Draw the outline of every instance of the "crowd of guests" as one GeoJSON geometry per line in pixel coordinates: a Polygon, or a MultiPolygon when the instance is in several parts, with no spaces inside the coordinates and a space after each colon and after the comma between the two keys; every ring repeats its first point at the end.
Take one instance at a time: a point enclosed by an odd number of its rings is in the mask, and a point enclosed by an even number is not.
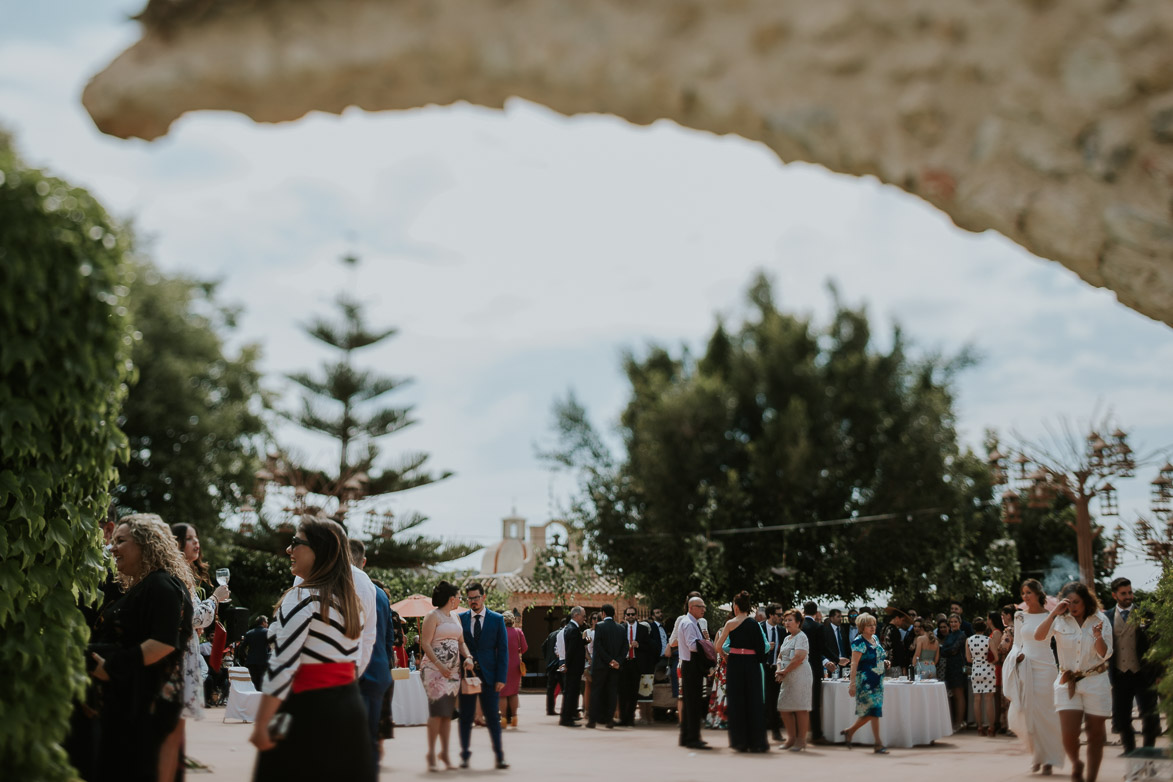
{"type": "Polygon", "coordinates": [[[730,748],[745,752],[767,752],[769,734],[786,750],[800,752],[810,744],[830,744],[822,734],[821,689],[824,678],[844,679],[855,702],[855,722],[839,733],[849,750],[859,729],[871,728],[874,753],[887,754],[880,731],[885,680],[943,681],[951,704],[952,732],[974,727],[980,736],[1018,735],[1032,752],[1032,772],[1048,774],[1070,761],[1073,779],[1095,781],[1101,762],[1108,716],[1126,752],[1135,748],[1134,704],[1141,715],[1144,746],[1152,746],[1160,732],[1153,666],[1143,661],[1148,647],[1147,622],[1130,614],[1134,600],[1130,581],[1120,578],[1110,584],[1115,607],[1102,612],[1094,595],[1080,582],[1067,583],[1056,598],[1048,598],[1037,579],[1021,585],[1021,602],[967,619],[961,605],[953,602],[948,613],[921,615],[914,609],[860,607],[823,613],[814,601],[788,610],[774,603],[753,607],[746,591],[731,600],[732,617],[713,635],[706,621],[707,606],[699,593],[689,593],[681,616],[670,627],[657,607],[644,622],[628,607],[620,624],[611,605],[588,617],[580,606],[571,610],[568,623],[546,639],[547,713],[569,728],[579,726],[579,692],[588,727],[632,725],[637,704],[650,717],[653,685],[659,672],[667,672],[680,724],[680,746],[708,750],[701,728],[726,729],[730,748]],[[1086,759],[1079,757],[1083,729],[1087,738],[1086,759]],[[561,710],[556,709],[558,690],[562,693],[561,710]]]}
{"type": "MultiPolygon", "coordinates": [[[[66,748],[82,780],[168,781],[184,778],[185,720],[202,718],[204,707],[217,701],[228,664],[243,662],[262,697],[250,739],[258,749],[254,780],[317,778],[376,779],[383,740],[390,737],[391,668],[407,665],[402,633],[393,618],[388,591],[364,574],[365,558],[362,542],[350,539],[338,523],[315,515],[302,516],[288,548],[292,585],[275,605],[272,624],[262,615],[233,650],[216,618],[218,605],[231,599],[227,585],[211,589],[195,528],[181,523],[169,528],[157,514],[134,514],[105,524],[106,546],[115,572],[103,587],[99,604],[83,607],[92,630],[86,654],[92,684],[73,716],[66,748]]],[[[469,761],[468,736],[462,731],[463,763],[469,761]]],[[[478,656],[471,669],[483,675],[478,656]]],[[[497,743],[498,767],[506,767],[497,743]]]]}
{"type": "MultiPolygon", "coordinates": [[[[567,727],[613,727],[652,721],[656,680],[670,684],[683,747],[707,751],[703,727],[726,729],[729,747],[741,752],[767,753],[770,735],[790,752],[829,742],[822,732],[822,682],[827,677],[846,680],[857,720],[839,733],[849,750],[859,729],[871,728],[874,753],[888,754],[880,733],[886,679],[943,680],[952,702],[953,730],[965,729],[971,695],[975,726],[984,737],[1012,731],[1030,748],[1033,771],[1048,774],[1070,761],[1073,779],[1095,782],[1101,762],[1108,716],[1126,751],[1134,749],[1133,704],[1139,705],[1144,745],[1151,747],[1160,731],[1153,668],[1142,660],[1148,645],[1147,622],[1132,616],[1132,584],[1121,578],[1111,584],[1115,607],[1104,612],[1091,590],[1073,581],[1051,599],[1033,578],[1022,585],[1020,603],[967,620],[959,603],[948,614],[926,615],[898,608],[830,610],[825,617],[813,601],[789,610],[773,603],[755,606],[744,590],[731,599],[731,617],[712,634],[703,597],[693,591],[671,627],[657,607],[641,622],[633,605],[623,609],[621,622],[609,603],[589,615],[578,605],[543,645],[547,677],[547,713],[567,727]],[[1088,748],[1081,760],[1081,732],[1088,748]]],[[[391,669],[407,662],[387,591],[364,574],[364,548],[331,519],[303,515],[287,549],[293,582],[275,607],[272,621],[259,617],[236,651],[263,696],[250,737],[258,752],[253,779],[326,778],[375,779],[390,723],[391,669]]],[[[181,780],[186,719],[201,719],[210,671],[223,665],[201,653],[200,634],[214,625],[218,605],[232,597],[226,585],[211,590],[196,531],[191,525],[166,526],[157,515],[136,513],[106,527],[115,576],[106,586],[86,654],[94,684],[75,714],[69,750],[84,780],[181,780]]],[[[501,731],[516,725],[526,641],[513,614],[490,611],[480,583],[463,588],[468,610],[460,614],[461,589],[443,580],[435,588],[417,640],[428,707],[427,769],[454,768],[450,751],[451,721],[458,718],[459,766],[469,767],[473,725],[487,726],[496,769],[507,769],[501,731]]]]}

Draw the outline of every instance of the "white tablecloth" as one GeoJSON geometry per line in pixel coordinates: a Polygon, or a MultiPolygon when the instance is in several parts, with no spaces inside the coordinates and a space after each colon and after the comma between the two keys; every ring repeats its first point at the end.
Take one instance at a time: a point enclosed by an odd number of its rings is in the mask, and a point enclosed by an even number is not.
{"type": "MultiPolygon", "coordinates": [[[[928,744],[935,740],[952,734],[951,718],[946,687],[942,681],[911,682],[886,679],[884,685],[883,715],[880,720],[881,738],[886,747],[909,747],[928,744]]],[[[848,694],[848,682],[827,680],[822,683],[822,724],[824,736],[830,741],[843,742],[840,732],[851,726],[855,720],[855,698],[848,694]]],[[[862,744],[874,744],[871,725],[862,728],[854,734],[853,741],[862,744]]]]}
{"type": "Polygon", "coordinates": [[[398,726],[406,726],[426,724],[428,717],[428,703],[419,671],[411,671],[409,679],[402,679],[394,681],[394,690],[392,698],[392,716],[394,724],[398,726]]]}

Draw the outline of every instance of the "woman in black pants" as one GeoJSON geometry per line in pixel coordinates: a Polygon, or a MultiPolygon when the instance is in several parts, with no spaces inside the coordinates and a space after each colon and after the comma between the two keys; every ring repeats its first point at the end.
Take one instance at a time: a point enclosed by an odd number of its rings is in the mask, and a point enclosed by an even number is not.
{"type": "Polygon", "coordinates": [[[761,627],[751,618],[749,593],[743,590],[733,600],[734,617],[725,624],[714,643],[718,649],[725,648],[727,656],[726,683],[726,714],[730,747],[741,752],[768,752],[764,705],[763,663],[766,659],[766,639],[761,627]]]}
{"type": "Polygon", "coordinates": [[[351,573],[346,534],[338,523],[327,519],[305,516],[288,548],[292,573],[305,580],[282,595],[270,633],[275,645],[263,683],[263,697],[250,740],[259,749],[253,780],[284,782],[297,779],[362,781],[375,777],[366,710],[355,677],[363,618],[351,573]]]}

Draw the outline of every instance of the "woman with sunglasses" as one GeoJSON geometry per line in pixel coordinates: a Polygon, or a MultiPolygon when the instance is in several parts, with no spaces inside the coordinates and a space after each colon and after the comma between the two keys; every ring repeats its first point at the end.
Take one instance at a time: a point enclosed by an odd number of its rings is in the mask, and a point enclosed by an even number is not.
{"type": "Polygon", "coordinates": [[[373,778],[372,755],[366,710],[354,674],[359,660],[363,615],[351,572],[347,535],[340,525],[328,519],[304,516],[288,549],[292,574],[304,579],[285,592],[275,609],[275,618],[268,633],[275,646],[262,687],[263,696],[250,741],[259,749],[253,780],[328,779],[364,780],[373,778]]]}

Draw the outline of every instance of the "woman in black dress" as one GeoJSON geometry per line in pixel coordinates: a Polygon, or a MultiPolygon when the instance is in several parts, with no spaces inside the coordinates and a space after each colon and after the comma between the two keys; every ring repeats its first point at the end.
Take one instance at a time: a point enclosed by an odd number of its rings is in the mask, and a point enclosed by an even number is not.
{"type": "Polygon", "coordinates": [[[714,643],[719,648],[725,648],[727,656],[726,681],[726,716],[730,747],[741,752],[767,752],[768,748],[764,706],[764,690],[763,665],[766,660],[766,638],[760,626],[751,618],[749,593],[743,590],[733,600],[734,617],[725,624],[714,643]]]}
{"type": "Polygon", "coordinates": [[[160,756],[164,740],[177,727],[183,705],[183,655],[192,632],[191,594],[195,588],[190,568],[177,547],[172,532],[156,514],[135,514],[121,519],[111,539],[113,557],[124,594],[103,610],[87,652],[94,665],[91,675],[102,683],[101,731],[97,779],[136,782],[159,779],[160,766],[174,770],[175,758],[160,756]]]}

